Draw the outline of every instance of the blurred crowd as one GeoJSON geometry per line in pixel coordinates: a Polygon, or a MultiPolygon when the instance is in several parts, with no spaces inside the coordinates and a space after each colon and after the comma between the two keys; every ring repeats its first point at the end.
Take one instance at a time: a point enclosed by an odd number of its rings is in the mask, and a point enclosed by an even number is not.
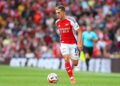
{"type": "Polygon", "coordinates": [[[59,40],[59,32],[56,27],[55,22],[57,18],[55,12],[55,6],[59,5],[61,4],[65,6],[66,10],[66,14],[69,16],[74,16],[79,24],[80,26],[80,30],[84,31],[86,29],[86,25],[91,22],[91,26],[96,33],[99,39],[97,43],[94,46],[93,56],[95,57],[114,58],[120,58],[120,0],[0,0],[0,58],[10,57],[11,58],[15,57],[24,58],[34,58],[32,57],[41,58],[61,58],[61,54],[59,48],[60,47],[59,40]]]}

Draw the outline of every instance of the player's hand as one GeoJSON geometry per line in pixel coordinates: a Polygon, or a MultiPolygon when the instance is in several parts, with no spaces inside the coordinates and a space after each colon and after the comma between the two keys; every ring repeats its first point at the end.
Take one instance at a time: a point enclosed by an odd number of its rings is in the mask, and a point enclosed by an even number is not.
{"type": "Polygon", "coordinates": [[[91,40],[93,39],[89,37],[88,39],[91,40]]]}
{"type": "Polygon", "coordinates": [[[81,44],[77,44],[77,48],[81,51],[83,50],[83,45],[81,44]]]}

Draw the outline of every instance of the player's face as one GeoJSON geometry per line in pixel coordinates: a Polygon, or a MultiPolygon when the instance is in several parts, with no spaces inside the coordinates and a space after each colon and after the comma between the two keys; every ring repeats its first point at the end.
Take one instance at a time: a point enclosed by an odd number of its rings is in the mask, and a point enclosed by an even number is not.
{"type": "Polygon", "coordinates": [[[65,13],[65,12],[60,9],[57,9],[56,12],[57,17],[60,19],[62,19],[65,13]]]}
{"type": "Polygon", "coordinates": [[[92,29],[90,25],[87,26],[87,30],[89,33],[92,29]]]}

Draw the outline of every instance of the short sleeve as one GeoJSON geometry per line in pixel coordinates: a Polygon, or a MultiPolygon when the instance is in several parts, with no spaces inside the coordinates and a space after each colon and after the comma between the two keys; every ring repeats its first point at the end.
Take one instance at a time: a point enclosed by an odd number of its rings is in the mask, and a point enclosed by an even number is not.
{"type": "Polygon", "coordinates": [[[74,18],[72,17],[68,17],[68,19],[69,19],[74,30],[78,30],[80,28],[78,24],[74,18]]]}
{"type": "Polygon", "coordinates": [[[95,32],[93,32],[93,39],[98,39],[98,38],[95,32]]]}

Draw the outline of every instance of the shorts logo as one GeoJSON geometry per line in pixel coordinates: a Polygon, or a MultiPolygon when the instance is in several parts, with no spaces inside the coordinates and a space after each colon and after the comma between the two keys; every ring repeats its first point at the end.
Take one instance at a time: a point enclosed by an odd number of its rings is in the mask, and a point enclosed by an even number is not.
{"type": "Polygon", "coordinates": [[[63,49],[62,47],[62,51],[63,53],[66,52],[64,47],[63,49]]]}
{"type": "Polygon", "coordinates": [[[78,53],[75,53],[75,56],[78,56],[78,53]]]}
{"type": "Polygon", "coordinates": [[[65,48],[62,48],[62,50],[65,50],[65,48]]]}

